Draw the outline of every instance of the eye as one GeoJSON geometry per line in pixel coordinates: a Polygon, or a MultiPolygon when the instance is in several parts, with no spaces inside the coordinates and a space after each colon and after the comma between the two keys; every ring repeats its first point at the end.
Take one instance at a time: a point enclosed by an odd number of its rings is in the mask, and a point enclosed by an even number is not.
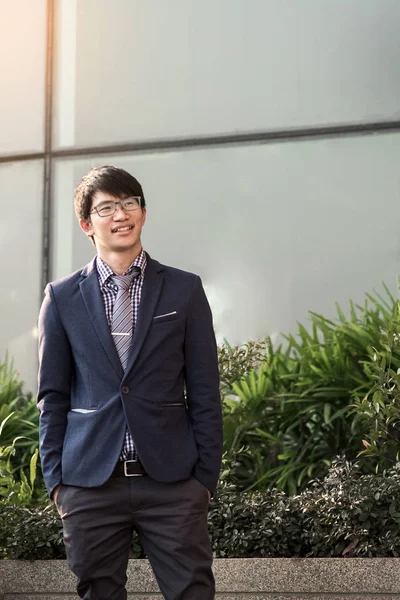
{"type": "Polygon", "coordinates": [[[129,208],[133,207],[137,205],[137,202],[135,200],[131,199],[128,199],[124,201],[124,205],[129,208]]]}
{"type": "Polygon", "coordinates": [[[108,214],[112,212],[114,207],[114,204],[109,203],[107,204],[102,204],[102,205],[98,207],[98,212],[102,214],[108,214]]]}

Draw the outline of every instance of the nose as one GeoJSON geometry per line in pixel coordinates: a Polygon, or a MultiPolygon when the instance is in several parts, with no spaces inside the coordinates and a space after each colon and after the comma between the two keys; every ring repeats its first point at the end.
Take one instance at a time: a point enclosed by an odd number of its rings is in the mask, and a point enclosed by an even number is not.
{"type": "Polygon", "coordinates": [[[114,219],[115,219],[119,220],[121,217],[126,218],[126,213],[122,207],[122,206],[120,202],[116,202],[115,204],[115,208],[114,219]]]}

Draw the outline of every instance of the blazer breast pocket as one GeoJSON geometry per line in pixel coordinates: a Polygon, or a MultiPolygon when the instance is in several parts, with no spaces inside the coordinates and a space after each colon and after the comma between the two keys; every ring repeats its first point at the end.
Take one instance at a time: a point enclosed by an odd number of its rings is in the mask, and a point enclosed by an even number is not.
{"type": "Polygon", "coordinates": [[[158,314],[157,315],[153,317],[152,323],[153,325],[157,325],[172,321],[176,321],[181,319],[181,317],[178,311],[172,311],[170,312],[158,314]]]}

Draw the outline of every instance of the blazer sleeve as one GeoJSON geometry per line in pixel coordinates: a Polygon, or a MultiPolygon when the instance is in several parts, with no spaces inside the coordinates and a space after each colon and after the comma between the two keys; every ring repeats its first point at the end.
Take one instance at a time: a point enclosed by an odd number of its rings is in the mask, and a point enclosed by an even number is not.
{"type": "Polygon", "coordinates": [[[185,372],[188,412],[199,455],[199,459],[192,475],[214,493],[218,480],[221,466],[222,448],[222,413],[219,386],[218,360],[216,343],[211,312],[200,278],[196,276],[193,286],[187,316],[185,340],[185,372]]]}
{"type": "Polygon", "coordinates": [[[61,461],[63,445],[67,422],[67,414],[70,408],[70,394],[73,371],[73,359],[70,345],[59,315],[52,285],[48,284],[45,291],[45,297],[40,311],[38,327],[39,341],[38,407],[40,411],[39,439],[40,443],[40,453],[43,475],[50,497],[55,487],[62,482],[62,474],[61,461]]]}

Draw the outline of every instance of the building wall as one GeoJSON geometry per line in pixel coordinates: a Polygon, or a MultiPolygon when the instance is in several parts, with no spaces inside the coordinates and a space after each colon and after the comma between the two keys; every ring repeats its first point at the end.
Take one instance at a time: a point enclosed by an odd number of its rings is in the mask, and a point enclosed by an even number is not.
{"type": "MultiPolygon", "coordinates": [[[[362,300],[364,292],[380,287],[382,280],[395,290],[398,258],[400,126],[399,95],[400,39],[397,32],[400,4],[394,0],[160,0],[56,0],[54,4],[54,68],[52,139],[46,155],[51,165],[50,280],[79,268],[93,256],[92,247],[79,230],[72,209],[73,189],[91,166],[112,163],[130,170],[143,184],[149,211],[143,239],[145,248],[158,260],[201,274],[212,306],[218,338],[235,343],[265,335],[293,331],[296,321],[306,322],[309,309],[334,317],[335,301],[362,300]],[[390,121],[398,125],[389,132],[375,124],[390,121]],[[345,125],[355,125],[353,135],[339,135],[345,125]]],[[[0,356],[8,347],[29,389],[35,390],[36,355],[35,322],[42,292],[41,288],[45,157],[17,161],[19,153],[44,152],[46,10],[54,3],[35,0],[35,11],[30,0],[0,1],[4,6],[2,23],[6,36],[0,36],[0,64],[7,73],[7,87],[18,99],[0,96],[0,160],[0,205],[2,210],[0,247],[7,258],[0,263],[0,278],[3,283],[0,356]],[[20,231],[22,217],[30,232],[20,231]],[[9,198],[18,198],[18,213],[9,198]],[[15,32],[25,33],[15,42],[15,32]]]]}

